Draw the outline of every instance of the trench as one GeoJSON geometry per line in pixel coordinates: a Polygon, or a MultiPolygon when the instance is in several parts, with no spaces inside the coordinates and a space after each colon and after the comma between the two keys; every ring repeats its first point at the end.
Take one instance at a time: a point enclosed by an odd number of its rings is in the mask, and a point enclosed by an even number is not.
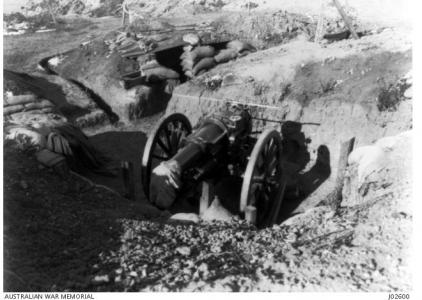
{"type": "MultiPolygon", "coordinates": [[[[142,203],[147,202],[143,192],[141,181],[141,156],[148,136],[140,130],[128,130],[128,128],[121,128],[117,130],[109,130],[99,134],[95,134],[89,137],[92,144],[109,157],[115,165],[123,161],[132,162],[135,193],[134,201],[142,203]]],[[[311,182],[318,182],[314,189],[330,175],[330,166],[318,163],[308,172],[297,176],[309,160],[305,139],[299,123],[292,122],[285,125],[281,130],[284,135],[283,147],[287,156],[295,153],[296,174],[295,179],[289,184],[278,221],[280,222],[289,217],[294,210],[307,195],[298,195],[295,190],[295,186],[306,178],[311,182]],[[300,157],[296,153],[301,153],[300,157]]],[[[225,208],[234,214],[239,214],[238,209],[242,182],[240,178],[229,177],[219,182],[216,187],[216,193],[225,208]]],[[[162,65],[179,73],[181,83],[186,82],[187,78],[184,74],[180,62],[180,57],[183,52],[183,45],[159,49],[154,52],[157,61],[162,65]]],[[[120,173],[115,176],[106,176],[81,167],[80,169],[74,171],[96,183],[111,188],[123,196],[127,196],[123,180],[120,173]]],[[[107,115],[111,123],[115,124],[120,118],[106,102],[96,92],[77,80],[70,78],[63,78],[73,83],[86,93],[107,115]]],[[[172,213],[183,212],[191,212],[198,213],[199,205],[199,199],[189,199],[185,201],[179,201],[172,208],[172,213]]],[[[48,75],[61,76],[52,69],[48,63],[50,59],[59,55],[54,55],[42,59],[39,64],[48,75]]],[[[225,48],[227,42],[222,42],[211,44],[217,50],[225,48]]],[[[329,157],[329,150],[324,154],[329,157]]],[[[59,54],[63,56],[67,52],[59,54]]],[[[307,194],[311,193],[310,189],[307,194]]]]}
{"type": "MultiPolygon", "coordinates": [[[[75,79],[69,78],[63,78],[75,84],[89,96],[97,105],[101,109],[106,113],[111,123],[113,124],[119,121],[119,116],[112,110],[111,106],[106,103],[106,101],[93,90],[88,87],[81,82],[75,79]]],[[[63,77],[52,69],[49,65],[49,60],[53,58],[61,55],[65,55],[73,50],[70,50],[65,52],[46,57],[40,60],[38,64],[48,75],[53,75],[63,77]]]]}
{"type": "MultiPolygon", "coordinates": [[[[310,195],[330,178],[332,171],[335,175],[331,160],[336,160],[336,145],[324,138],[310,135],[311,130],[306,130],[301,123],[293,121],[282,126],[280,132],[284,137],[283,146],[285,155],[293,166],[294,171],[292,176],[290,176],[279,220],[281,222],[294,214],[297,207],[310,195]],[[314,139],[312,150],[309,146],[307,140],[310,138],[314,139]],[[315,159],[310,159],[311,152],[315,153],[315,159]]],[[[130,124],[126,124],[118,130],[107,128],[107,132],[91,135],[91,140],[98,148],[113,157],[116,162],[123,160],[132,162],[135,170],[134,178],[136,190],[136,201],[145,202],[147,198],[143,195],[140,172],[141,158],[149,129],[144,128],[144,118],[137,120],[133,120],[130,124]]],[[[361,59],[351,57],[346,59],[335,61],[323,67],[316,67],[311,65],[296,76],[293,88],[299,91],[310,93],[317,89],[312,78],[319,78],[329,71],[331,77],[333,70],[343,70],[338,66],[346,63],[353,65],[361,59]],[[316,76],[308,76],[312,73],[316,76]]],[[[183,44],[170,47],[156,49],[155,54],[157,61],[161,64],[178,72],[181,76],[181,83],[186,81],[181,68],[179,58],[183,50],[183,44]]],[[[220,199],[225,199],[222,205],[234,212],[238,203],[241,181],[231,177],[225,182],[221,182],[217,188],[217,193],[220,199]]],[[[97,182],[110,187],[123,194],[124,190],[121,178],[109,178],[93,174],[88,171],[84,175],[97,182]]],[[[188,203],[178,208],[179,212],[197,212],[197,204],[188,203]]],[[[101,98],[93,91],[89,94],[97,103],[101,103],[101,98]]],[[[55,72],[48,67],[48,57],[41,62],[48,72],[55,72]]],[[[343,97],[343,91],[338,90],[321,96],[326,97],[336,93],[343,97]]],[[[151,126],[157,121],[159,114],[155,114],[149,121],[151,126]]],[[[226,42],[211,44],[217,48],[224,48],[226,42]]],[[[381,54],[378,59],[382,61],[387,59],[381,54]]],[[[307,107],[310,103],[301,103],[303,107],[307,107]]],[[[362,69],[368,60],[362,61],[362,69]]],[[[189,118],[195,119],[195,111],[189,118]]],[[[349,86],[342,88],[348,93],[349,86]]],[[[88,88],[80,83],[79,88],[88,88]]],[[[370,64],[378,65],[378,60],[370,64]]],[[[354,87],[354,83],[350,80],[350,84],[354,87]]],[[[360,78],[361,82],[367,78],[360,78]]],[[[403,59],[399,53],[398,58],[403,59]]],[[[178,103],[179,107],[184,103],[178,103]]]]}
{"type": "MultiPolygon", "coordinates": [[[[135,130],[129,129],[134,127],[127,124],[120,124],[119,130],[113,130],[113,127],[108,128],[107,131],[91,135],[89,137],[94,146],[111,159],[116,166],[123,161],[131,162],[133,167],[133,174],[135,185],[135,201],[144,203],[146,202],[141,183],[141,162],[140,158],[143,152],[143,148],[146,142],[147,136],[143,129],[142,120],[139,120],[141,124],[135,125],[135,130]],[[141,130],[136,130],[136,128],[142,128],[141,130]]],[[[67,54],[74,50],[72,50],[46,57],[39,61],[39,66],[49,75],[59,76],[73,83],[86,93],[97,105],[101,109],[106,113],[111,123],[116,124],[120,117],[115,113],[107,102],[92,89],[75,79],[62,76],[49,65],[49,60],[55,57],[67,54]]],[[[183,52],[183,45],[177,45],[156,49],[154,52],[155,58],[160,64],[177,72],[180,74],[180,83],[186,82],[188,79],[184,74],[183,70],[180,64],[180,56],[183,52]]],[[[98,184],[106,186],[125,196],[125,189],[123,180],[120,173],[116,176],[104,176],[85,168],[79,168],[76,172],[85,177],[98,184]]],[[[218,49],[224,49],[228,41],[209,44],[218,49]]],[[[165,108],[161,108],[157,113],[153,114],[150,121],[146,118],[149,123],[157,121],[157,118],[165,108]]],[[[179,207],[176,210],[184,209],[179,207]]],[[[193,209],[191,207],[186,209],[193,209]]]]}

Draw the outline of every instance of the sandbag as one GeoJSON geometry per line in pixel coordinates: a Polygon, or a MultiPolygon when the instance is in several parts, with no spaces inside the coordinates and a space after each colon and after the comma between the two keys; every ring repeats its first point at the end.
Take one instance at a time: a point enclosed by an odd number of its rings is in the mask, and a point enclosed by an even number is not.
{"type": "Polygon", "coordinates": [[[220,51],[214,58],[217,63],[224,63],[236,58],[238,55],[238,53],[236,49],[224,49],[220,51]]]}
{"type": "Polygon", "coordinates": [[[197,76],[203,75],[207,70],[203,69],[199,71],[196,75],[197,76]]]}
{"type": "Polygon", "coordinates": [[[192,70],[194,64],[192,59],[190,58],[184,58],[186,59],[182,59],[181,65],[183,70],[185,71],[192,70]]]}
{"type": "Polygon", "coordinates": [[[24,105],[20,104],[16,105],[15,105],[4,107],[3,110],[3,115],[6,116],[22,111],[24,109],[24,105]]]}
{"type": "Polygon", "coordinates": [[[194,64],[199,61],[203,58],[208,57],[213,57],[215,54],[215,49],[211,46],[201,46],[196,48],[189,53],[191,53],[191,57],[194,63],[194,64]]]}
{"type": "Polygon", "coordinates": [[[169,79],[176,79],[180,78],[179,73],[171,69],[162,66],[151,69],[148,69],[143,72],[143,74],[147,79],[148,82],[152,82],[161,81],[169,79]]]}
{"type": "Polygon", "coordinates": [[[140,70],[142,71],[150,69],[153,69],[157,67],[158,67],[162,66],[154,59],[155,60],[151,60],[145,63],[140,66],[140,70]]]}
{"type": "Polygon", "coordinates": [[[227,44],[227,48],[230,49],[234,49],[239,53],[246,50],[253,52],[256,51],[256,48],[249,43],[248,42],[244,42],[237,40],[233,40],[227,44]]]}
{"type": "Polygon", "coordinates": [[[36,153],[36,159],[43,165],[47,167],[53,167],[58,164],[62,162],[65,162],[65,157],[62,155],[51,151],[47,149],[42,149],[42,150],[36,153]]]}
{"type": "Polygon", "coordinates": [[[185,75],[190,78],[193,78],[193,74],[192,71],[188,70],[186,72],[185,70],[185,75]]]}
{"type": "Polygon", "coordinates": [[[182,40],[190,44],[191,45],[195,45],[199,44],[200,40],[199,36],[195,34],[191,33],[190,33],[183,35],[182,40]]]}
{"type": "Polygon", "coordinates": [[[5,97],[4,101],[5,99],[4,105],[7,106],[13,105],[24,104],[37,101],[37,96],[33,94],[28,94],[26,95],[14,95],[5,97]]]}
{"type": "Polygon", "coordinates": [[[188,45],[183,47],[184,52],[189,52],[195,47],[191,45],[188,45]]]}
{"type": "Polygon", "coordinates": [[[46,100],[44,100],[40,102],[36,102],[25,104],[24,108],[25,110],[26,111],[40,109],[52,107],[53,105],[50,101],[46,100]]]}
{"type": "Polygon", "coordinates": [[[216,63],[213,57],[208,57],[201,59],[194,67],[192,71],[193,75],[195,76],[202,70],[207,70],[215,66],[216,64],[216,63]]]}
{"type": "Polygon", "coordinates": [[[46,148],[49,150],[53,152],[71,156],[73,154],[68,141],[62,136],[61,135],[54,132],[53,132],[48,135],[46,148]]]}
{"type": "Polygon", "coordinates": [[[40,112],[45,113],[49,113],[53,112],[53,107],[47,107],[40,110],[42,111],[40,112]]]}
{"type": "Polygon", "coordinates": [[[186,51],[181,55],[182,65],[186,70],[192,69],[194,65],[202,59],[206,57],[213,57],[215,54],[215,50],[213,47],[209,46],[201,46],[195,48],[191,51],[186,51]]]}

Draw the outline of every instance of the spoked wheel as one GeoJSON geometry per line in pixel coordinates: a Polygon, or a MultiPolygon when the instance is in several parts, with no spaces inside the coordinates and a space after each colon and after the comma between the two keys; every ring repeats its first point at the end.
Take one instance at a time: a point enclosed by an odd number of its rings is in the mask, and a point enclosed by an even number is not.
{"type": "Polygon", "coordinates": [[[149,189],[152,170],[163,161],[168,160],[173,157],[181,146],[183,138],[189,135],[192,131],[191,125],[187,117],[180,113],[176,113],[163,118],[154,129],[148,138],[144,151],[142,159],[142,182],[145,195],[149,198],[149,189]]]}
{"type": "Polygon", "coordinates": [[[284,186],[281,160],[282,158],[282,140],[280,135],[276,130],[268,129],[261,134],[252,151],[244,176],[241,192],[240,207],[240,211],[245,213],[245,218],[249,221],[253,222],[258,227],[263,227],[271,225],[275,222],[281,205],[284,186]]]}

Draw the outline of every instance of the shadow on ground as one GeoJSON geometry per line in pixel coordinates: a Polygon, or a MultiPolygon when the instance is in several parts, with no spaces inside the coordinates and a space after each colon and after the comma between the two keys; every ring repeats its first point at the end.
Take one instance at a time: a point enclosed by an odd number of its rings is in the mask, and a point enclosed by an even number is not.
{"type": "MultiPolygon", "coordinates": [[[[147,137],[146,137],[145,133],[138,131],[127,132],[119,131],[111,131],[91,136],[90,140],[96,148],[102,152],[111,159],[115,165],[120,166],[120,161],[127,161],[133,163],[135,190],[135,201],[145,202],[146,200],[143,191],[141,181],[141,160],[147,137]]],[[[116,177],[104,176],[91,172],[88,170],[80,170],[80,173],[96,183],[110,187],[123,195],[125,194],[124,184],[120,171],[116,177]]]]}
{"type": "Polygon", "coordinates": [[[310,160],[310,156],[307,145],[311,139],[306,138],[302,130],[302,125],[297,122],[288,122],[283,124],[282,128],[283,142],[283,153],[285,161],[285,165],[288,172],[288,181],[279,217],[280,222],[290,217],[298,206],[323,183],[328,179],[331,173],[330,158],[330,151],[326,145],[320,145],[317,150],[317,157],[313,166],[306,171],[304,170],[310,160]]]}
{"type": "Polygon", "coordinates": [[[121,244],[122,227],[120,219],[138,220],[147,217],[157,217],[160,213],[152,207],[129,201],[103,189],[91,188],[83,181],[73,178],[60,178],[54,172],[40,167],[30,154],[17,150],[15,146],[8,144],[4,150],[4,186],[4,292],[63,291],[97,291],[97,285],[91,280],[98,275],[105,275],[116,268],[118,261],[110,261],[98,268],[102,257],[118,250],[121,244]]]}

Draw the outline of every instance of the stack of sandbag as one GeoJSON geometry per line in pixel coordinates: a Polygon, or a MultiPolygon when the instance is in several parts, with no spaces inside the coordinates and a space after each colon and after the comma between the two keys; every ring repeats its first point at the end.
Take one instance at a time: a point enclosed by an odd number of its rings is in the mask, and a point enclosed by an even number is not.
{"type": "Polygon", "coordinates": [[[179,73],[158,63],[154,57],[149,57],[142,59],[138,58],[137,60],[139,64],[139,71],[129,73],[122,76],[123,81],[123,85],[125,89],[129,89],[139,85],[146,84],[151,83],[149,84],[160,83],[165,81],[172,82],[177,82],[180,76],[179,73]]]}
{"type": "Polygon", "coordinates": [[[248,43],[237,40],[232,41],[228,43],[226,49],[223,49],[217,52],[214,47],[207,45],[200,45],[200,39],[196,36],[192,34],[183,36],[183,40],[189,44],[184,47],[184,51],[181,57],[181,64],[186,76],[189,78],[200,75],[220,63],[224,63],[250,53],[256,51],[255,47],[248,43]]]}
{"type": "Polygon", "coordinates": [[[120,32],[115,39],[105,40],[105,44],[109,46],[109,55],[115,50],[117,50],[120,56],[123,57],[130,58],[137,57],[146,53],[157,47],[157,43],[152,39],[142,35],[128,32],[120,32]]]}
{"type": "Polygon", "coordinates": [[[152,83],[159,82],[170,79],[179,79],[180,76],[179,73],[169,68],[165,67],[161,65],[154,59],[152,59],[144,64],[140,65],[140,69],[142,77],[143,76],[145,76],[147,82],[152,83]]]}
{"type": "Polygon", "coordinates": [[[6,93],[3,104],[3,112],[4,116],[9,116],[16,113],[35,110],[39,110],[44,113],[51,112],[54,105],[50,101],[41,99],[36,96],[37,95],[32,94],[18,95],[14,95],[11,93],[6,93]]]}
{"type": "Polygon", "coordinates": [[[74,122],[76,126],[80,128],[84,128],[96,126],[96,125],[105,123],[108,119],[108,117],[106,113],[101,109],[96,109],[82,116],[76,118],[74,122]]]}
{"type": "Polygon", "coordinates": [[[224,49],[220,50],[218,54],[214,57],[216,63],[224,63],[237,58],[237,57],[241,57],[249,54],[256,51],[256,48],[249,43],[237,40],[233,40],[227,44],[226,49],[224,49]]]}
{"type": "Polygon", "coordinates": [[[203,73],[216,65],[214,58],[216,52],[213,46],[201,46],[199,36],[192,34],[188,34],[183,37],[184,41],[188,43],[188,45],[184,47],[184,51],[181,57],[181,63],[183,70],[185,74],[188,78],[192,78],[203,73]]]}

